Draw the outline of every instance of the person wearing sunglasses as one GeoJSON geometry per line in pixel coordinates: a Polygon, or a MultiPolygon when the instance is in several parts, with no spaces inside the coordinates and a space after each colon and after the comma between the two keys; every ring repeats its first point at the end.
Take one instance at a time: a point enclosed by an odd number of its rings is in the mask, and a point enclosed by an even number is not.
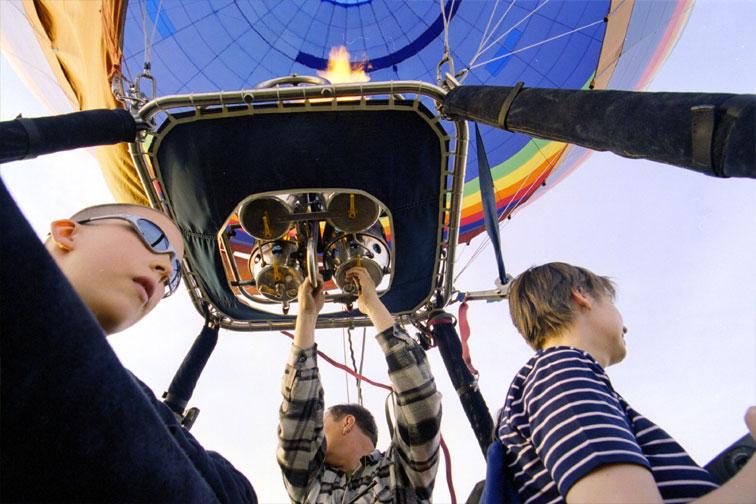
{"type": "Polygon", "coordinates": [[[0,437],[0,493],[5,501],[258,502],[250,481],[220,454],[204,449],[148,387],[123,367],[103,337],[122,331],[144,318],[162,299],[174,293],[180,284],[184,246],[179,228],[164,214],[151,208],[127,204],[107,204],[85,208],[67,219],[54,220],[43,248],[0,183],[0,215],[6,239],[2,240],[0,327],[2,350],[2,419],[0,437]]]}
{"type": "Polygon", "coordinates": [[[106,204],[83,209],[68,219],[57,220],[51,223],[50,235],[46,243],[47,249],[81,298],[97,319],[106,334],[112,334],[124,330],[143,318],[164,298],[172,294],[178,287],[181,277],[180,263],[183,257],[184,248],[179,230],[167,216],[150,208],[123,204],[106,204]]]}

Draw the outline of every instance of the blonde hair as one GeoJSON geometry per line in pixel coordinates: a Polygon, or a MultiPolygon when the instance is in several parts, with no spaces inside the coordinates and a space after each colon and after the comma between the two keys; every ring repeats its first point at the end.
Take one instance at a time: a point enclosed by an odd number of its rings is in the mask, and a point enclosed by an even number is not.
{"type": "Polygon", "coordinates": [[[160,211],[150,207],[142,205],[125,203],[109,203],[91,206],[78,211],[70,217],[70,220],[77,221],[109,215],[116,213],[123,213],[127,214],[136,210],[146,210],[165,215],[160,211]]]}
{"type": "Polygon", "coordinates": [[[593,297],[608,296],[614,299],[615,289],[613,282],[607,277],[597,275],[586,269],[561,262],[554,262],[530,268],[513,280],[508,295],[510,314],[514,325],[530,346],[537,350],[541,349],[549,336],[557,334],[574,320],[574,304],[572,300],[572,290],[576,289],[593,297]]]}
{"type": "MultiPolygon", "coordinates": [[[[68,219],[77,222],[92,218],[100,217],[117,213],[122,213],[126,214],[133,213],[134,210],[141,210],[143,209],[164,215],[170,219],[167,215],[160,211],[144,205],[124,203],[106,203],[87,207],[78,211],[68,219]]],[[[50,250],[54,249],[49,232],[45,238],[44,245],[50,250]]]]}

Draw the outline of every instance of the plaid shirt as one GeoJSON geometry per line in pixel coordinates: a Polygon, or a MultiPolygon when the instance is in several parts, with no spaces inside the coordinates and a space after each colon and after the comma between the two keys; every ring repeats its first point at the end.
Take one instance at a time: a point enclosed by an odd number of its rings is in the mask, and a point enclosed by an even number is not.
{"type": "Polygon", "coordinates": [[[323,430],[324,401],[317,363],[315,346],[305,351],[293,345],[282,383],[283,400],[280,410],[278,458],[287,491],[293,503],[349,503],[353,504],[429,502],[437,472],[440,440],[441,396],[437,391],[425,353],[400,326],[396,325],[376,336],[388,363],[389,376],[396,396],[396,422],[391,445],[384,454],[377,450],[362,459],[362,465],[349,475],[325,464],[325,440],[323,430]]]}

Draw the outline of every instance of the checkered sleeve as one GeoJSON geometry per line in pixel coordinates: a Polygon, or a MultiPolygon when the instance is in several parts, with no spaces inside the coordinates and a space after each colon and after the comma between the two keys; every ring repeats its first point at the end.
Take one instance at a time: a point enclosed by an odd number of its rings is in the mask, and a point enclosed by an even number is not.
{"type": "Polygon", "coordinates": [[[429,500],[432,492],[439,461],[441,406],[441,395],[437,390],[425,352],[400,326],[396,325],[376,336],[387,360],[389,374],[396,396],[396,421],[393,444],[396,461],[404,470],[410,484],[420,499],[429,500]]]}
{"type": "Polygon", "coordinates": [[[293,344],[285,370],[282,383],[283,400],[279,412],[279,418],[277,459],[282,472],[285,486],[293,503],[305,503],[307,496],[307,492],[312,480],[316,478],[323,466],[325,454],[323,427],[324,399],[317,364],[316,346],[304,351],[293,344]]]}

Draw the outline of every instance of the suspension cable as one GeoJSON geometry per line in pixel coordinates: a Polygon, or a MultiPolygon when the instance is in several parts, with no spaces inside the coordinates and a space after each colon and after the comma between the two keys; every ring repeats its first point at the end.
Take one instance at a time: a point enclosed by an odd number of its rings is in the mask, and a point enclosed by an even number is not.
{"type": "MultiPolygon", "coordinates": [[[[477,56],[488,38],[487,35],[492,21],[499,4],[500,0],[496,0],[496,1],[492,9],[485,28],[482,34],[480,42],[475,54],[477,56]]],[[[499,21],[493,31],[495,30],[503,19],[502,17],[499,21]]],[[[514,3],[513,1],[510,5],[510,9],[511,5],[514,3]]]]}
{"type": "Polygon", "coordinates": [[[543,40],[521,48],[514,50],[479,63],[469,67],[471,70],[488,64],[492,62],[497,61],[510,56],[529,49],[540,46],[549,42],[559,39],[577,32],[606,22],[603,18],[588,24],[543,40]]]}
{"type": "Polygon", "coordinates": [[[535,8],[516,23],[495,39],[487,45],[481,52],[485,52],[495,46],[499,41],[505,37],[521,24],[527,20],[536,13],[542,8],[552,0],[545,0],[535,8]]]}
{"type": "Polygon", "coordinates": [[[445,63],[449,66],[450,75],[455,75],[453,59],[449,44],[449,27],[454,7],[455,0],[451,1],[449,12],[449,16],[447,18],[444,0],[439,0],[441,11],[441,15],[443,22],[443,31],[444,35],[443,39],[444,45],[444,51],[437,65],[436,72],[436,80],[438,85],[442,85],[445,79],[442,75],[442,68],[445,63]]]}
{"type": "Polygon", "coordinates": [[[148,49],[147,20],[146,22],[147,17],[146,0],[142,1],[144,2],[140,2],[141,11],[142,15],[142,25],[144,40],[143,64],[145,67],[148,63],[148,58],[147,47],[148,49]]]}
{"type": "MultiPolygon", "coordinates": [[[[347,330],[349,348],[352,364],[352,369],[354,370],[355,374],[357,393],[357,400],[359,405],[362,406],[363,405],[363,401],[361,385],[361,381],[359,377],[361,374],[357,365],[354,352],[352,337],[352,327],[348,327],[347,330]]],[[[363,349],[364,347],[364,340],[363,342],[363,349]]]]}
{"type": "MultiPolygon", "coordinates": [[[[505,19],[516,2],[516,0],[513,0],[490,32],[488,32],[488,25],[481,38],[481,41],[473,57],[466,67],[467,70],[473,65],[482,54],[484,52],[483,47],[490,39],[505,19]]],[[[495,4],[488,22],[493,18],[496,9],[498,5],[498,0],[496,4],[495,4]]]]}
{"type": "MultiPolygon", "coordinates": [[[[361,346],[361,353],[358,373],[361,377],[363,373],[364,358],[365,354],[365,349],[366,335],[367,327],[363,327],[362,341],[361,346]]],[[[362,397],[361,382],[361,378],[357,379],[360,403],[362,406],[362,397]]]]}
{"type": "MultiPolygon", "coordinates": [[[[525,182],[531,177],[524,177],[520,182],[519,186],[511,198],[509,202],[501,212],[497,212],[497,225],[499,225],[499,219],[504,215],[511,214],[525,202],[519,202],[519,196],[525,186],[525,182]]],[[[490,243],[490,240],[486,238],[480,244],[470,258],[455,276],[454,281],[455,283],[464,272],[483,251],[490,243]]],[[[549,160],[538,145],[537,141],[531,140],[534,144],[539,152],[546,162],[544,167],[540,171],[536,178],[536,180],[542,176],[549,170],[553,169],[557,161],[549,161],[549,160]]]]}
{"type": "MultiPolygon", "coordinates": [[[[346,329],[342,328],[342,344],[343,356],[344,366],[347,362],[346,345],[346,329]]],[[[347,403],[351,403],[350,397],[349,386],[349,374],[344,374],[345,382],[345,387],[346,391],[347,403]]]]}
{"type": "Polygon", "coordinates": [[[161,12],[163,3],[163,0],[159,0],[158,6],[156,14],[153,25],[152,32],[150,36],[149,43],[148,47],[146,49],[148,52],[148,62],[151,66],[151,50],[154,40],[155,34],[160,17],[161,12]]]}

